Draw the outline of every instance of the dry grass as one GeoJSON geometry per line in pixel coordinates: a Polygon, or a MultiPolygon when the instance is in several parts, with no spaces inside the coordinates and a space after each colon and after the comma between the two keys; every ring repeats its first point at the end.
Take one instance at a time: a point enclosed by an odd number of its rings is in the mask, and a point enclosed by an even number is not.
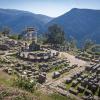
{"type": "Polygon", "coordinates": [[[11,86],[12,82],[12,80],[13,76],[11,76],[4,72],[0,69],[0,85],[11,86]]]}

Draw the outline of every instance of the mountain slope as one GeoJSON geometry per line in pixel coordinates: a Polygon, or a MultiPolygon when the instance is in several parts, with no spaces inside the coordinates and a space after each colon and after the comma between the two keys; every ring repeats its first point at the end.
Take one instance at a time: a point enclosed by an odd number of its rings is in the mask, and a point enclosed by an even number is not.
{"type": "Polygon", "coordinates": [[[75,8],[71,10],[63,15],[56,18],[52,18],[44,15],[38,14],[34,14],[30,12],[17,10],[9,9],[0,9],[0,28],[4,27],[2,26],[7,26],[11,28],[14,34],[15,33],[21,33],[21,32],[25,27],[32,26],[37,28],[39,32],[40,33],[44,32],[48,27],[49,26],[53,24],[59,24],[65,30],[66,34],[67,37],[71,37],[71,36],[77,39],[80,45],[86,38],[91,39],[97,43],[100,43],[100,10],[81,9],[80,9],[75,8]]]}
{"type": "Polygon", "coordinates": [[[54,18],[44,15],[40,14],[36,14],[36,18],[37,18],[43,22],[45,24],[46,24],[52,20],[54,19],[54,18]]]}
{"type": "Polygon", "coordinates": [[[49,26],[53,24],[57,24],[61,26],[65,30],[66,34],[68,37],[72,36],[74,37],[80,42],[84,41],[84,39],[89,38],[97,42],[98,43],[100,43],[100,10],[96,10],[84,9],[79,9],[75,8],[70,11],[61,16],[58,17],[54,19],[46,25],[49,26]]]}
{"type": "Polygon", "coordinates": [[[6,26],[11,27],[11,28],[13,32],[18,32],[16,33],[20,32],[19,33],[26,27],[29,26],[33,26],[36,27],[41,33],[44,29],[44,24],[47,23],[52,20],[52,18],[44,15],[34,14],[30,12],[17,10],[9,9],[0,9],[0,27],[6,26]]]}

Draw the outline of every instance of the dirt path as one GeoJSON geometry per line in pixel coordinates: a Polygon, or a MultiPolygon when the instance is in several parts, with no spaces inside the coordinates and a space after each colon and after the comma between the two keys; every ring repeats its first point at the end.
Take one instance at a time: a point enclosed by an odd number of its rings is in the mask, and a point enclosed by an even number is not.
{"type": "Polygon", "coordinates": [[[79,72],[84,70],[86,68],[83,66],[79,67],[81,66],[77,67],[73,69],[68,72],[67,72],[62,75],[57,79],[48,80],[48,83],[47,81],[46,85],[55,84],[55,86],[56,86],[61,83],[63,82],[68,78],[79,72]]]}
{"type": "MultiPolygon", "coordinates": [[[[75,72],[79,72],[80,70],[84,70],[85,66],[87,63],[88,62],[75,58],[75,56],[69,54],[64,52],[60,52],[59,57],[60,58],[67,58],[70,62],[70,66],[74,64],[77,64],[78,66],[78,67],[73,69],[68,72],[67,72],[63,75],[60,76],[63,78],[58,78],[61,80],[57,80],[59,81],[63,80],[64,75],[65,76],[68,76],[72,74],[75,74],[75,72]],[[81,67],[80,68],[80,66],[81,66],[81,67]]],[[[52,79],[53,72],[49,73],[48,73],[47,77],[47,81],[50,82],[55,81],[53,80],[52,79]]],[[[58,83],[59,83],[60,82],[58,82],[58,83]]]]}
{"type": "Polygon", "coordinates": [[[70,65],[77,64],[80,66],[85,66],[83,65],[87,64],[87,62],[76,58],[75,57],[74,55],[71,55],[67,53],[63,52],[61,52],[59,56],[61,58],[66,58],[70,61],[70,65]]]}

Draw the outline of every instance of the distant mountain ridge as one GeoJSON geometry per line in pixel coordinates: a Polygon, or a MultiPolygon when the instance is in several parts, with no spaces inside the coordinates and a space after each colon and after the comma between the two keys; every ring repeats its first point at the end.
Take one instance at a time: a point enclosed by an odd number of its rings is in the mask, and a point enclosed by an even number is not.
{"type": "Polygon", "coordinates": [[[32,26],[36,27],[39,31],[39,32],[43,32],[44,30],[44,25],[53,19],[53,18],[43,15],[39,14],[35,14],[27,11],[16,10],[12,9],[0,9],[0,27],[5,26],[12,27],[10,28],[14,31],[12,32],[19,33],[26,27],[32,26]]]}
{"type": "Polygon", "coordinates": [[[79,9],[75,8],[71,10],[63,15],[60,16],[54,19],[47,24],[47,26],[49,26],[53,24],[57,24],[59,25],[65,30],[67,37],[73,37],[77,39],[79,43],[80,42],[85,41],[83,40],[87,38],[91,39],[97,43],[100,43],[100,10],[83,9],[79,9]]]}
{"type": "Polygon", "coordinates": [[[74,8],[68,12],[56,18],[52,18],[44,15],[31,13],[32,12],[18,10],[10,9],[0,9],[0,27],[6,26],[11,27],[11,28],[13,31],[13,33],[21,33],[21,32],[25,27],[32,26],[37,28],[40,34],[44,33],[47,29],[47,28],[53,24],[57,24],[61,26],[64,30],[66,34],[66,38],[67,36],[68,38],[73,37],[78,40],[79,45],[80,44],[86,39],[91,39],[97,43],[99,43],[100,45],[100,10],[84,9],[80,9],[74,8]]]}
{"type": "Polygon", "coordinates": [[[54,18],[44,15],[40,14],[36,14],[36,16],[35,17],[42,21],[45,25],[46,24],[52,20],[54,19],[54,18]]]}

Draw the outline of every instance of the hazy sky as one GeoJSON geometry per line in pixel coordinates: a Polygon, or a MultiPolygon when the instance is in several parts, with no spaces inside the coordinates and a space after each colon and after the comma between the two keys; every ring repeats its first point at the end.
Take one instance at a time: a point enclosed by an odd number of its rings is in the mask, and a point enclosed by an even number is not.
{"type": "Polygon", "coordinates": [[[66,12],[73,8],[83,8],[96,9],[100,9],[100,0],[0,0],[0,8],[4,8],[17,9],[21,10],[30,11],[37,14],[42,14],[54,17],[61,15],[66,12]]]}

